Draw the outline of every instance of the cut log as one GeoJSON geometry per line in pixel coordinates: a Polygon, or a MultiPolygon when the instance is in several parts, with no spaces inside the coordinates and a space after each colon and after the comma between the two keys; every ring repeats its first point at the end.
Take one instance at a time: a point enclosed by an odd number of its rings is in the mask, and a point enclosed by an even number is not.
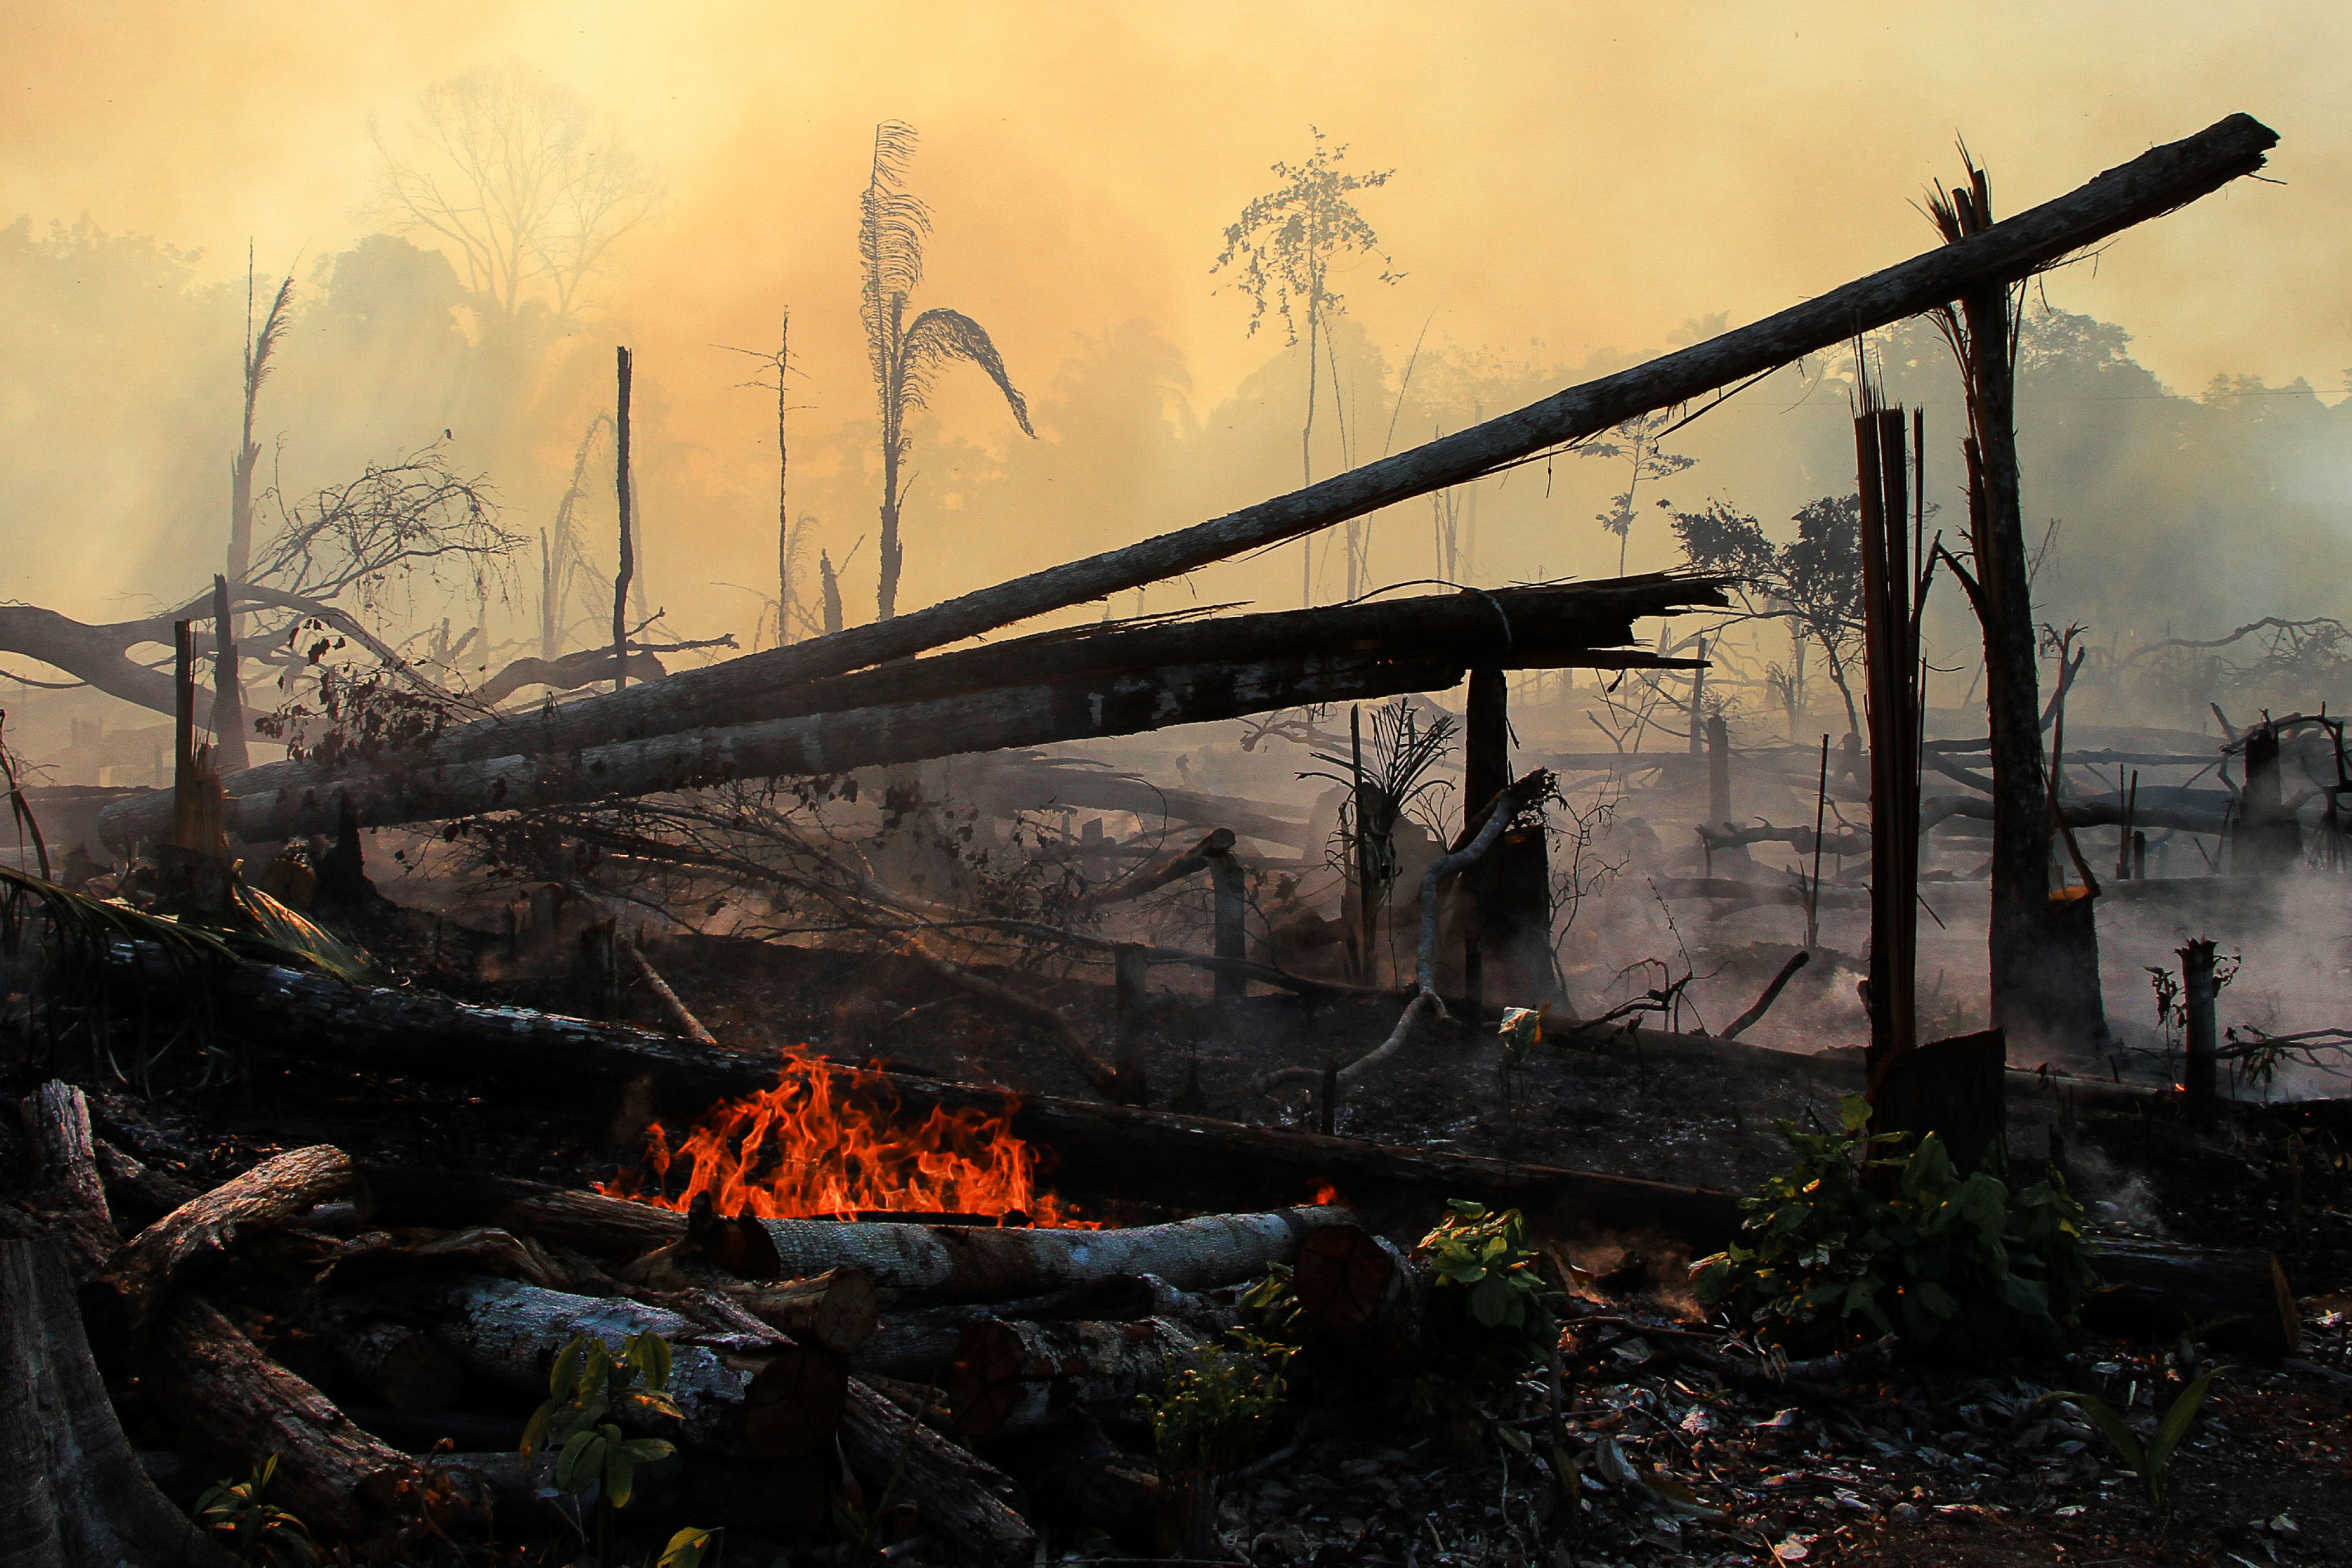
{"type": "Polygon", "coordinates": [[[1130,1322],[1034,1322],[990,1319],[971,1326],[961,1338],[945,1389],[959,1429],[969,1438],[1036,1435],[1064,1425],[1083,1412],[1102,1413],[1158,1391],[1164,1385],[1168,1358],[1200,1343],[1198,1336],[1168,1320],[1150,1319],[1130,1322]]]}
{"type": "Polygon", "coordinates": [[[350,1157],[332,1146],[320,1145],[278,1154],[156,1221],[123,1247],[84,1292],[84,1311],[92,1318],[92,1331],[106,1340],[142,1331],[175,1285],[224,1257],[243,1232],[272,1228],[351,1190],[355,1173],[350,1157]]]}
{"type": "Polygon", "coordinates": [[[0,1561],[15,1568],[81,1568],[91,1566],[233,1568],[233,1561],[160,1493],[126,1442],[84,1340],[67,1273],[47,1242],[0,1241],[0,1561]]]}
{"type": "MultiPolygon", "coordinates": [[[[162,1312],[146,1380],[188,1447],[206,1452],[243,1474],[275,1454],[279,1460],[269,1498],[315,1531],[349,1536],[360,1542],[363,1555],[389,1554],[425,1534],[431,1502],[416,1463],[363,1432],[311,1385],[260,1352],[229,1320],[202,1298],[187,1297],[162,1312]]],[[[458,1521],[437,1521],[446,1529],[458,1521]]]]}
{"type": "Polygon", "coordinates": [[[95,1152],[110,1207],[115,1211],[157,1218],[202,1195],[199,1190],[170,1173],[152,1168],[103,1138],[97,1140],[95,1152]]]}
{"type": "Polygon", "coordinates": [[[742,1444],[745,1391],[762,1366],[786,1346],[780,1337],[759,1339],[745,1333],[715,1332],[677,1313],[622,1299],[584,1297],[499,1279],[475,1278],[457,1281],[436,1291],[433,1305],[439,1309],[431,1328],[469,1372],[494,1383],[543,1397],[555,1357],[569,1341],[583,1333],[602,1338],[617,1352],[629,1335],[653,1331],[670,1342],[673,1354],[669,1391],[682,1413],[675,1432],[646,1428],[706,1447],[730,1451],[742,1444]]]}
{"type": "Polygon", "coordinates": [[[1337,1226],[1319,1230],[1304,1243],[1293,1272],[1293,1287],[1301,1309],[1356,1359],[1395,1370],[1410,1365],[1418,1352],[1431,1289],[1427,1277],[1393,1242],[1355,1226],[1337,1226]]]}
{"type": "Polygon", "coordinates": [[[77,1209],[109,1224],[111,1218],[99,1167],[87,1103],[79,1089],[54,1079],[42,1085],[22,1105],[21,1111],[39,1164],[35,1188],[37,1200],[77,1209]]]}
{"type": "Polygon", "coordinates": [[[1125,1229],[1012,1228],[780,1219],[762,1220],[787,1273],[810,1274],[842,1266],[862,1269],[879,1287],[936,1300],[1006,1300],[1118,1275],[1151,1274],[1185,1291],[1246,1281],[1291,1257],[1304,1237],[1318,1226],[1349,1221],[1347,1211],[1325,1205],[1307,1205],[1268,1213],[1211,1215],[1170,1224],[1125,1229]]]}
{"type": "Polygon", "coordinates": [[[769,1459],[800,1459],[818,1453],[834,1441],[846,1409],[848,1376],[844,1362],[824,1351],[794,1345],[775,1352],[748,1383],[744,1395],[740,1427],[745,1447],[754,1455],[769,1459]]]}
{"type": "Polygon", "coordinates": [[[1238,1310],[1201,1293],[1180,1291],[1157,1277],[1119,1275],[1087,1282],[1035,1299],[993,1303],[961,1303],[895,1311],[882,1321],[876,1333],[852,1358],[852,1366],[862,1374],[925,1381],[940,1378],[952,1363],[964,1331],[991,1318],[1035,1321],[1133,1321],[1150,1317],[1168,1318],[1204,1337],[1221,1333],[1240,1322],[1238,1310]]]}
{"type": "Polygon", "coordinates": [[[878,1297],[873,1280],[859,1269],[842,1268],[826,1270],[812,1278],[776,1285],[752,1285],[729,1290],[730,1298],[755,1317],[795,1339],[841,1356],[852,1355],[873,1336],[879,1323],[878,1297]]]}
{"type": "Polygon", "coordinates": [[[634,1258],[682,1240],[688,1231],[687,1215],[625,1199],[509,1178],[423,1168],[364,1163],[359,1168],[369,1202],[368,1221],[376,1226],[455,1229],[484,1223],[601,1258],[634,1258]]]}
{"type": "Polygon", "coordinates": [[[2301,1348],[2301,1316],[2291,1289],[2275,1256],[2265,1251],[2179,1247],[2159,1243],[2102,1239],[2092,1244],[2092,1262],[2106,1286],[2085,1304],[2084,1321],[2113,1331],[2141,1331],[2170,1336],[2185,1331],[2218,1343],[2268,1356],[2296,1355],[2301,1348]]]}
{"type": "Polygon", "coordinates": [[[1035,1545],[1035,1532],[1010,1504],[1015,1489],[1011,1480],[856,1378],[851,1378],[839,1439],[849,1468],[872,1496],[878,1496],[897,1475],[900,1496],[913,1499],[924,1524],[985,1563],[1002,1563],[1028,1554],[1035,1545]]]}
{"type": "Polygon", "coordinates": [[[413,1325],[335,1313],[320,1323],[320,1332],[352,1377],[376,1394],[384,1405],[400,1412],[436,1412],[446,1410],[464,1393],[467,1373],[449,1350],[413,1325]]]}

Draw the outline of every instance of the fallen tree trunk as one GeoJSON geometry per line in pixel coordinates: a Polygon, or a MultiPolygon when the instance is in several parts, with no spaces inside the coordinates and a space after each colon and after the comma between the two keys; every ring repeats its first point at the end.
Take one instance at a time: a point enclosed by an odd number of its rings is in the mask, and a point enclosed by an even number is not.
{"type": "Polygon", "coordinates": [[[1123,1229],[1017,1228],[786,1219],[761,1219],[787,1274],[809,1274],[844,1266],[860,1268],[879,1287],[936,1300],[1004,1301],[1118,1275],[1152,1274],[1183,1291],[1245,1282],[1294,1255],[1300,1240],[1319,1225],[1346,1222],[1348,1215],[1334,1207],[1309,1205],[1267,1213],[1215,1214],[1164,1225],[1123,1229]]]}
{"type": "MultiPolygon", "coordinates": [[[[1083,668],[1061,674],[1041,649],[990,648],[850,676],[772,701],[750,721],[688,730],[672,723],[655,734],[566,753],[510,736],[515,750],[484,759],[421,752],[358,774],[297,762],[248,769],[230,781],[226,817],[229,832],[252,842],[336,829],[345,797],[362,827],[667,791],[743,778],[838,773],[864,767],[1133,732],[1302,705],[1446,689],[1462,681],[1471,662],[1498,660],[1516,668],[1574,664],[1684,668],[1690,661],[1597,648],[1631,640],[1634,616],[1724,602],[1712,580],[1664,576],[1517,593],[1512,620],[1483,596],[1454,595],[1105,634],[1083,668]],[[1253,657],[1231,651],[1255,641],[1271,650],[1253,657]]],[[[168,828],[168,799],[131,795],[100,812],[100,833],[121,848],[162,837],[168,828]]],[[[1092,647],[1087,640],[1047,637],[1051,647],[1092,647]]]]}
{"type": "Polygon", "coordinates": [[[2284,1271],[2273,1254],[2254,1249],[2187,1247],[2152,1242],[2105,1240],[2093,1243],[2094,1262],[2106,1286],[2086,1307],[2085,1318],[2105,1326],[2166,1335],[2203,1331],[2216,1340],[2270,1355],[2294,1355],[2301,1348],[2301,1315],[2284,1271]]]}
{"type": "MultiPolygon", "coordinates": [[[[1203,1336],[1219,1334],[1239,1323],[1238,1312],[1200,1294],[1181,1291],[1151,1276],[1111,1276],[1034,1299],[994,1303],[959,1303],[893,1312],[851,1359],[855,1371],[927,1384],[952,1366],[962,1334],[975,1324],[992,1319],[1034,1321],[1132,1321],[1166,1317],[1203,1336]]],[[[1331,1227],[1319,1227],[1307,1238],[1309,1244],[1331,1227]]]]}
{"type": "Polygon", "coordinates": [[[1035,1545],[1035,1532],[1008,1501],[1014,1489],[1010,1480],[856,1378],[850,1379],[839,1439],[849,1467],[871,1496],[878,1496],[896,1478],[900,1497],[913,1499],[922,1522],[986,1563],[1002,1563],[1028,1554],[1035,1545]]]}
{"type": "Polygon", "coordinates": [[[42,1241],[0,1241],[0,1561],[16,1568],[81,1568],[92,1564],[134,1568],[230,1568],[234,1562],[160,1493],[129,1447],[90,1356],[64,1269],[42,1241]]]}
{"type": "Polygon", "coordinates": [[[681,1241],[688,1232],[687,1215],[625,1199],[502,1177],[403,1166],[366,1164],[359,1168],[368,1198],[367,1215],[373,1225],[453,1229],[489,1225],[600,1258],[631,1259],[681,1241]]]}
{"type": "Polygon", "coordinates": [[[1129,1322],[1076,1321],[1039,1322],[990,1319],[973,1325],[961,1335],[945,1388],[959,1430],[970,1438],[1031,1436],[1057,1428],[1087,1411],[1101,1412],[1161,1390],[1169,1357],[1200,1343],[1198,1336],[1169,1321],[1156,1318],[1129,1322]]]}
{"type": "Polygon", "coordinates": [[[682,1413],[676,1435],[700,1447],[730,1451],[744,1441],[745,1394],[761,1369],[787,1347],[781,1335],[762,1340],[744,1333],[716,1332],[679,1314],[624,1299],[579,1296],[497,1278],[477,1277],[454,1282],[434,1292],[434,1331],[470,1373],[502,1385],[543,1395],[555,1356],[570,1340],[583,1333],[603,1338],[617,1352],[627,1336],[644,1332],[658,1333],[673,1347],[669,1391],[682,1413]]]}
{"type": "Polygon", "coordinates": [[[2276,134],[2241,113],[2179,142],[2154,148],[2067,194],[1964,237],[1656,361],[1567,389],[1528,406],[1219,519],[994,585],[923,609],[572,704],[536,722],[475,724],[442,736],[436,759],[497,757],[515,750],[515,737],[558,753],[656,733],[681,724],[708,725],[806,682],[905,658],[1074,605],[1087,603],[1357,518],[1431,491],[1475,480],[1523,457],[1608,430],[1635,416],[1685,402],[1987,287],[2013,281],[2261,169],[2276,134]]]}
{"type": "Polygon", "coordinates": [[[279,1459],[270,1496],[313,1529],[348,1535],[361,1542],[365,1555],[387,1554],[425,1533],[427,1504],[416,1463],[364,1433],[312,1386],[261,1353],[239,1330],[207,1301],[194,1297],[182,1300],[163,1314],[145,1380],[187,1444],[246,1470],[274,1455],[279,1459]]]}
{"type": "Polygon", "coordinates": [[[841,1356],[852,1356],[874,1336],[879,1325],[878,1298],[872,1279],[857,1269],[836,1268],[807,1279],[772,1286],[753,1284],[726,1292],[742,1309],[786,1334],[841,1356]]]}
{"type": "Polygon", "coordinates": [[[340,1149],[322,1145],[278,1154],[165,1215],[129,1242],[83,1293],[84,1310],[98,1320],[93,1330],[107,1338],[142,1330],[174,1284],[207,1263],[223,1258],[242,1232],[274,1227],[351,1190],[354,1173],[351,1159],[340,1149]]]}

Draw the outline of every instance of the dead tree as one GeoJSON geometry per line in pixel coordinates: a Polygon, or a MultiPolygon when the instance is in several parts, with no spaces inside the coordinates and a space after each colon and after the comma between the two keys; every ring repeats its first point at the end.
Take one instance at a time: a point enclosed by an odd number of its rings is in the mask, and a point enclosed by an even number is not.
{"type": "MultiPolygon", "coordinates": [[[[2107,1044],[2098,971],[2094,889],[2055,899],[2050,877],[2053,834],[2038,696],[2037,641],[2023,533],[2015,426],[2011,294],[2008,279],[1986,279],[1959,293],[1958,310],[1945,306],[1939,318],[1962,368],[1971,434],[1964,446],[1969,472],[1969,535],[1973,571],[1960,573],[1983,632],[1994,826],[1989,949],[1992,1023],[2014,1038],[2081,1049],[2107,1044]]],[[[1985,171],[1970,166],[1968,184],[1936,198],[1933,214],[1948,245],[1963,245],[1994,231],[1985,171]]]]}

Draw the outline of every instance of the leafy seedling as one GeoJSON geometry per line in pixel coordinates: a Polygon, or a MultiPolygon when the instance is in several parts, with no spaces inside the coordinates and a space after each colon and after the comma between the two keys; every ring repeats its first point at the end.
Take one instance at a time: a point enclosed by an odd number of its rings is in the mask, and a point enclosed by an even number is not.
{"type": "Polygon", "coordinates": [[[2158,1510],[2167,1507],[2167,1479],[2170,1460],[2195,1417],[2217,1373],[2209,1372],[2184,1387],[2159,1420],[2149,1441],[2144,1447],[2127,1421],[2098,1396],[2085,1392],[2061,1391],[2046,1395],[2045,1399],[2072,1401],[2083,1409],[2123,1460],[2140,1479],[2158,1510]]]}
{"type": "Polygon", "coordinates": [[[305,1525],[292,1513],[266,1500],[265,1496],[280,1458],[273,1453],[243,1482],[218,1481],[198,1499],[194,1518],[208,1531],[224,1538],[238,1557],[280,1568],[317,1563],[320,1556],[305,1525]]]}

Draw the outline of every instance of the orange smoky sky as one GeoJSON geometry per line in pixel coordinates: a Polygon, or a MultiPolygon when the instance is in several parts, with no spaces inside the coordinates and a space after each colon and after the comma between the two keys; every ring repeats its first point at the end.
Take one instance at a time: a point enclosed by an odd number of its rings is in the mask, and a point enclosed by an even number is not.
{"type": "MultiPolygon", "coordinates": [[[[1932,233],[1913,205],[1930,180],[1957,174],[1956,134],[1991,170],[1998,209],[2008,213],[2239,110],[2282,133],[2269,174],[2125,236],[2097,260],[2049,279],[2052,300],[2127,326],[2139,358],[2177,388],[2224,373],[2307,378],[2333,400],[2352,361],[2352,132],[2341,106],[2352,9],[2340,4],[2042,3],[1244,4],[612,4],[603,0],[37,5],[14,0],[0,70],[0,221],[76,219],[202,251],[200,279],[236,278],[250,238],[264,272],[339,251],[382,226],[371,124],[396,137],[428,84],[511,59],[584,94],[667,187],[664,205],[620,245],[588,331],[628,339],[668,421],[725,486],[757,498],[770,406],[734,385],[753,369],[711,345],[768,346],[790,305],[811,436],[871,417],[856,305],[856,208],[878,119],[898,117],[922,132],[912,183],[936,213],[924,297],[982,320],[1033,395],[1087,334],[1140,319],[1181,351],[1197,410],[1229,394],[1276,346],[1210,273],[1224,226],[1318,126],[1361,168],[1396,171],[1360,202],[1403,279],[1391,288],[1364,266],[1343,281],[1352,315],[1394,361],[1420,334],[1579,363],[1596,352],[1645,357],[1714,312],[1738,324],[1928,247],[1932,233]]],[[[913,602],[1131,537],[1120,518],[1041,518],[909,568],[913,602]]],[[[751,499],[728,517],[662,517],[702,578],[751,577],[774,551],[751,499]]],[[[983,445],[1017,439],[984,380],[951,376],[938,406],[947,428],[983,445]]],[[[82,586],[11,576],[0,592],[60,604],[82,586]]]]}

